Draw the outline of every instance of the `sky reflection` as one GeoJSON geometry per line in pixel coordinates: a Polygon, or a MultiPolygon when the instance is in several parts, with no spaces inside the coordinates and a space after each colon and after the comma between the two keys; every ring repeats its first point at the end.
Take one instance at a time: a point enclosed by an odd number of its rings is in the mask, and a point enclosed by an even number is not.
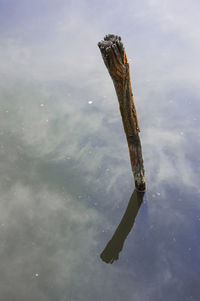
{"type": "Polygon", "coordinates": [[[37,300],[41,301],[52,300],[107,300],[111,301],[134,300],[149,300],[196,301],[200,296],[199,282],[200,246],[200,203],[199,172],[200,162],[198,151],[200,147],[199,116],[199,69],[199,3],[195,1],[175,1],[104,1],[99,4],[89,1],[2,1],[0,3],[0,162],[1,173],[0,232],[0,300],[37,300]],[[121,219],[134,188],[127,146],[113,84],[103,63],[97,44],[108,32],[122,36],[131,68],[131,76],[141,132],[141,138],[147,181],[147,189],[132,230],[125,241],[118,260],[111,265],[103,263],[99,256],[115,231],[121,219]]]}

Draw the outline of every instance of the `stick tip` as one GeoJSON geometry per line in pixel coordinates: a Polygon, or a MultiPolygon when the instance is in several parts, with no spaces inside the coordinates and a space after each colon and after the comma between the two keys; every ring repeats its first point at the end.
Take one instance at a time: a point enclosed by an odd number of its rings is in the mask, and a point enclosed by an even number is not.
{"type": "Polygon", "coordinates": [[[99,47],[105,63],[108,69],[110,67],[108,66],[115,64],[116,62],[115,63],[116,59],[119,65],[124,65],[124,47],[122,42],[121,41],[121,37],[117,35],[112,34],[108,34],[106,35],[105,36],[103,40],[102,40],[98,43],[98,47],[99,47]],[[112,64],[111,62],[112,60],[112,64]]]}

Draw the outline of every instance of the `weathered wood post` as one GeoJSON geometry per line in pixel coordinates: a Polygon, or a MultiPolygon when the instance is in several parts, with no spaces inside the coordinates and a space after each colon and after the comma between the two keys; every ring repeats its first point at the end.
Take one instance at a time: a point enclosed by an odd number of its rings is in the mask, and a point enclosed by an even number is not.
{"type": "Polygon", "coordinates": [[[131,164],[134,177],[135,181],[135,186],[138,191],[145,191],[145,173],[143,163],[142,151],[140,139],[139,134],[140,130],[132,91],[130,76],[130,71],[125,50],[121,41],[121,37],[114,35],[110,34],[105,36],[103,40],[98,43],[104,62],[113,81],[118,99],[121,114],[124,128],[127,139],[129,150],[131,164]]]}

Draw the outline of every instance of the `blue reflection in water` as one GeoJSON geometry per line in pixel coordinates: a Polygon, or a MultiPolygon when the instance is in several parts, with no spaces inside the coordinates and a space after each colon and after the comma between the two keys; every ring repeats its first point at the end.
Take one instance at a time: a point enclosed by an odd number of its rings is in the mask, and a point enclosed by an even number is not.
{"type": "MultiPolygon", "coordinates": [[[[199,4],[195,1],[115,1],[104,1],[98,6],[90,1],[57,1],[41,1],[23,1],[0,2],[0,71],[0,167],[1,173],[0,190],[1,194],[0,209],[0,300],[59,301],[105,300],[114,301],[130,300],[165,301],[197,301],[200,297],[199,277],[200,255],[200,196],[199,181],[200,161],[199,156],[200,142],[199,37],[199,4]],[[121,35],[130,61],[133,89],[141,130],[141,137],[148,188],[143,201],[130,216],[126,213],[130,219],[122,238],[118,226],[134,188],[126,141],[122,126],[117,100],[113,86],[96,45],[99,40],[108,31],[121,35]],[[110,265],[101,260],[102,250],[110,251],[108,261],[119,258],[110,265]],[[117,243],[117,250],[110,247],[117,243]]],[[[135,206],[133,194],[130,205],[135,206]]]]}

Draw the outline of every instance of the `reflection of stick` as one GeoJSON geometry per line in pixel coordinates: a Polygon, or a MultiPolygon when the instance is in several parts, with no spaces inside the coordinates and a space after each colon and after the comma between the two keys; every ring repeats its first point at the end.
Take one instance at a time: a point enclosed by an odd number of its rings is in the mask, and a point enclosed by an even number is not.
{"type": "Polygon", "coordinates": [[[113,263],[113,261],[118,259],[119,258],[119,254],[123,248],[124,242],[127,237],[133,226],[140,207],[142,203],[144,194],[143,192],[139,192],[135,190],[134,191],[130,199],[125,213],[112,238],[108,243],[104,250],[103,251],[100,256],[102,260],[106,262],[107,263],[113,263]]]}
{"type": "Polygon", "coordinates": [[[104,62],[113,81],[117,95],[119,103],[123,124],[127,139],[129,150],[132,169],[134,176],[136,189],[140,191],[145,191],[145,175],[143,163],[142,152],[139,134],[140,129],[139,128],[138,119],[137,115],[131,86],[129,66],[126,55],[125,50],[121,41],[121,37],[113,35],[106,35],[104,40],[98,43],[104,62]]]}

